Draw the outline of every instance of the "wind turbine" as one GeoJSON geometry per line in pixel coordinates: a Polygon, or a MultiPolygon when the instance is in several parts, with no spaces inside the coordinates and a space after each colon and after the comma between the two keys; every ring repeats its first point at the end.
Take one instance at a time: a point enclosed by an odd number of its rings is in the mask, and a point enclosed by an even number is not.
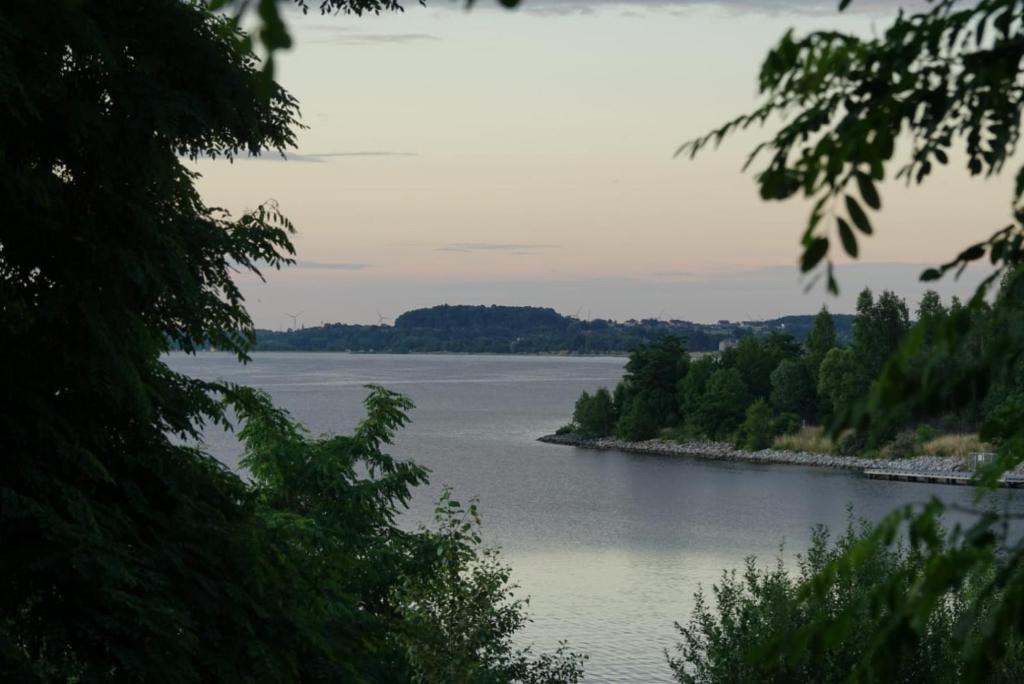
{"type": "Polygon", "coordinates": [[[392,317],[386,317],[382,315],[379,309],[377,309],[376,312],[378,316],[378,325],[384,325],[384,322],[392,320],[392,317]]]}
{"type": "Polygon", "coordinates": [[[298,329],[298,318],[305,312],[300,310],[300,312],[293,314],[285,312],[287,313],[285,315],[291,318],[293,323],[292,328],[293,330],[298,329]]]}

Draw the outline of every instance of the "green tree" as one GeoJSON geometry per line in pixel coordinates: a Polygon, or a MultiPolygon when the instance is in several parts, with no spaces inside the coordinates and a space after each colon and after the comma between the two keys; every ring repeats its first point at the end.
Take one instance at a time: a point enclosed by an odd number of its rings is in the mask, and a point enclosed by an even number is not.
{"type": "Polygon", "coordinates": [[[841,416],[850,412],[857,400],[861,397],[864,390],[860,382],[857,361],[851,349],[847,348],[833,348],[825,357],[821,365],[819,376],[818,394],[827,400],[830,414],[834,416],[841,416]]]}
{"type": "MultiPolygon", "coordinates": [[[[367,418],[353,435],[313,440],[257,392],[175,374],[163,361],[164,352],[215,346],[245,360],[255,334],[233,274],[277,268],[289,262],[291,225],[271,202],[236,218],[201,201],[188,160],[274,153],[294,145],[297,103],[267,75],[234,19],[214,13],[206,3],[175,0],[113,0],[106,2],[14,3],[0,9],[0,201],[0,344],[5,392],[0,400],[0,680],[88,682],[272,681],[411,681],[419,677],[408,645],[434,636],[411,629],[395,597],[401,583],[428,578],[440,554],[432,537],[400,531],[393,521],[426,471],[382,453],[409,404],[382,390],[371,391],[367,418]],[[206,424],[225,425],[238,414],[252,482],[240,478],[194,445],[206,424]]],[[[261,2],[267,44],[281,40],[274,2],[261,2]]],[[[352,0],[348,9],[390,9],[394,3],[352,0]]],[[[509,615],[499,603],[477,608],[509,615]]]]}
{"type": "Polygon", "coordinates": [[[737,435],[737,447],[751,451],[757,451],[770,447],[775,436],[771,407],[766,399],[758,399],[747,407],[744,420],[740,426],[737,435]]]}
{"type": "Polygon", "coordinates": [[[813,421],[819,413],[819,404],[817,388],[813,383],[806,358],[785,359],[771,372],[771,404],[779,413],[793,413],[808,421],[813,421]]]}
{"type": "Polygon", "coordinates": [[[287,600],[272,586],[278,569],[262,550],[267,534],[253,527],[254,511],[241,480],[207,456],[178,439],[198,436],[199,425],[225,419],[216,394],[229,388],[173,374],[160,358],[170,347],[193,350],[209,342],[244,359],[253,328],[231,274],[281,266],[291,252],[289,225],[270,204],[237,218],[203,204],[183,157],[256,154],[292,145],[296,102],[280,87],[262,85],[255,58],[238,45],[241,35],[199,3],[164,0],[112,1],[100,3],[17,3],[0,10],[0,94],[0,199],[4,208],[0,242],[0,337],[5,392],[0,400],[0,529],[4,560],[0,562],[0,672],[5,679],[32,677],[58,681],[100,681],[120,672],[128,680],[284,678],[295,664],[298,627],[287,616],[266,620],[266,601],[287,600]]]}
{"type": "Polygon", "coordinates": [[[740,340],[738,344],[723,355],[723,366],[737,368],[750,393],[756,398],[768,398],[771,393],[771,374],[783,360],[797,358],[801,348],[791,335],[774,331],[764,336],[749,336],[740,340]]]}
{"type": "Polygon", "coordinates": [[[693,423],[701,433],[713,439],[721,439],[732,435],[743,421],[747,407],[751,402],[751,396],[739,371],[734,368],[719,368],[710,375],[705,392],[693,415],[693,423]]]}
{"type": "Polygon", "coordinates": [[[611,394],[606,388],[601,388],[592,395],[584,391],[576,402],[573,420],[580,434],[586,437],[601,437],[609,435],[613,432],[617,418],[611,394]]]}
{"type": "MultiPolygon", "coordinates": [[[[920,184],[960,146],[970,174],[999,174],[1017,149],[1024,99],[1018,97],[1024,29],[1017,0],[941,1],[901,14],[867,38],[836,31],[817,31],[799,38],[789,31],[769,53],[759,74],[763,105],[679,149],[692,155],[734,132],[781,114],[783,121],[776,134],[755,150],[750,163],[768,154],[758,178],[762,198],[780,200],[802,194],[814,203],[802,238],[801,270],[818,271],[831,291],[839,291],[830,251],[836,243],[853,258],[859,254],[859,241],[874,231],[869,213],[883,206],[877,184],[895,167],[897,176],[920,184]],[[911,149],[905,163],[895,162],[896,138],[904,135],[911,149]]],[[[992,609],[970,606],[962,618],[962,634],[975,627],[990,638],[953,644],[966,652],[960,677],[975,681],[989,677],[1006,652],[1006,642],[1024,630],[1024,569],[1022,543],[1006,538],[1000,515],[982,515],[966,530],[955,529],[949,544],[939,544],[937,518],[945,507],[934,500],[923,507],[908,506],[893,512],[851,552],[836,558],[828,574],[853,569],[871,548],[893,544],[901,525],[910,522],[910,545],[926,557],[922,579],[910,593],[893,586],[879,587],[874,607],[886,611],[885,629],[876,632],[859,665],[866,678],[881,679],[922,636],[929,619],[943,604],[940,597],[972,575],[989,578],[985,593],[1001,596],[992,609]],[[1012,559],[1001,572],[986,574],[998,555],[1012,559]]],[[[999,378],[1011,373],[1024,351],[1024,328],[1019,321],[1024,288],[1024,214],[1020,210],[1024,181],[1016,183],[1010,199],[1011,222],[940,266],[924,271],[922,280],[933,281],[986,257],[994,268],[971,299],[936,332],[936,346],[961,358],[951,373],[931,372],[933,366],[915,362],[924,332],[907,335],[869,392],[834,430],[849,426],[863,430],[892,416],[956,411],[972,405],[999,378]],[[987,296],[1005,276],[1006,283],[991,309],[989,336],[977,354],[959,354],[973,344],[973,316],[987,307],[987,296]]],[[[999,475],[1024,460],[1024,404],[1011,404],[987,417],[981,436],[999,444],[996,463],[981,474],[980,481],[990,487],[999,475]]],[[[854,634],[848,610],[834,620],[816,620],[799,630],[793,642],[817,651],[854,634]]],[[[815,597],[824,601],[825,581],[813,583],[815,597]]]]}
{"type": "Polygon", "coordinates": [[[815,317],[813,327],[804,342],[804,356],[807,368],[812,384],[816,387],[818,383],[818,373],[822,362],[830,350],[838,346],[838,339],[833,318],[827,308],[823,306],[821,310],[815,317]]]}
{"type": "Polygon", "coordinates": [[[627,402],[616,427],[616,435],[624,439],[636,441],[650,439],[656,437],[659,430],[663,425],[658,419],[660,405],[657,399],[647,392],[640,392],[630,398],[627,402]]]}
{"type": "Polygon", "coordinates": [[[632,352],[626,365],[625,383],[635,394],[645,394],[644,404],[654,411],[653,420],[659,427],[671,424],[678,420],[676,395],[678,383],[687,373],[689,366],[689,358],[681,339],[671,335],[663,335],[652,342],[643,344],[632,352]]]}
{"type": "MultiPolygon", "coordinates": [[[[886,360],[898,350],[903,339],[910,326],[908,310],[905,301],[889,290],[883,292],[873,304],[864,311],[858,305],[858,314],[854,324],[854,337],[853,348],[870,380],[876,378],[886,360]]],[[[870,291],[866,291],[868,301],[870,301],[870,291]]]]}
{"type": "Polygon", "coordinates": [[[700,408],[707,388],[708,381],[719,365],[713,356],[708,355],[702,357],[691,364],[688,373],[679,383],[677,390],[677,399],[680,411],[685,423],[692,423],[700,408]]]}
{"type": "Polygon", "coordinates": [[[940,296],[936,291],[929,289],[923,295],[918,305],[917,312],[917,318],[919,321],[924,320],[938,320],[946,316],[948,312],[942,303],[940,296]]]}

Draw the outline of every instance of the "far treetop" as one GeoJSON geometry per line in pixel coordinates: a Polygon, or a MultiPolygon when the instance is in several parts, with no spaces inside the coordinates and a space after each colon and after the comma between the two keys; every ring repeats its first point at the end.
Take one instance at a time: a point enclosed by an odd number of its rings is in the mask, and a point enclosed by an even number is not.
{"type": "MultiPolygon", "coordinates": [[[[394,353],[423,352],[608,354],[629,352],[640,344],[666,334],[683,337],[690,352],[714,351],[745,336],[779,332],[789,333],[800,342],[808,334],[815,315],[787,316],[769,320],[733,322],[723,320],[713,324],[702,324],[680,320],[648,319],[619,322],[602,319],[585,320],[560,314],[551,308],[522,306],[475,306],[447,304],[405,312],[392,325],[355,325],[336,323],[285,331],[257,330],[257,351],[340,351],[394,353]]],[[[840,341],[847,341],[852,333],[853,315],[836,314],[833,319],[840,341]]]]}

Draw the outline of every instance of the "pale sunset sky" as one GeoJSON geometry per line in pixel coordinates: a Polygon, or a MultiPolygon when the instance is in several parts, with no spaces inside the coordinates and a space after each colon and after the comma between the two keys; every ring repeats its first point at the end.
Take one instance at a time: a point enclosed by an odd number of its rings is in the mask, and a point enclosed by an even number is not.
{"type": "MultiPolygon", "coordinates": [[[[762,129],[736,137],[694,161],[672,156],[679,144],[757,105],[756,77],[763,56],[787,29],[831,28],[871,35],[892,19],[895,2],[853,2],[858,11],[838,14],[835,0],[748,0],[633,2],[527,1],[517,10],[507,12],[486,0],[468,12],[456,2],[409,3],[402,14],[361,17],[287,14],[296,47],[279,57],[278,80],[300,100],[305,129],[289,159],[200,161],[201,189],[207,202],[239,212],[273,198],[297,226],[298,266],[268,274],[268,285],[240,278],[257,326],[279,328],[291,323],[285,313],[303,311],[301,323],[370,322],[434,303],[549,305],[564,313],[621,319],[663,316],[704,322],[814,312],[825,301],[833,311],[850,311],[860,287],[892,288],[916,302],[923,286],[915,280],[923,267],[944,260],[1008,222],[1011,177],[971,181],[956,161],[919,188],[888,181],[883,187],[883,212],[875,217],[876,236],[862,243],[862,262],[839,268],[842,296],[832,299],[819,287],[806,295],[795,264],[808,207],[801,201],[768,204],[759,199],[752,174],[740,171],[747,152],[770,132],[762,129]]],[[[942,293],[969,292],[972,280],[939,286],[942,293]]]]}

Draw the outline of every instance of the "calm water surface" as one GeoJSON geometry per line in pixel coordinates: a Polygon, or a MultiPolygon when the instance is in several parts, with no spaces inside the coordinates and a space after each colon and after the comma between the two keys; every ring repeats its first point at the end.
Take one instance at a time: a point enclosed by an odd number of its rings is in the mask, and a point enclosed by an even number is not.
{"type": "MultiPolygon", "coordinates": [[[[430,467],[432,484],[418,493],[408,517],[409,525],[428,520],[440,485],[450,484],[460,498],[479,497],[487,540],[501,546],[524,593],[530,595],[533,621],[523,637],[540,649],[551,649],[561,638],[589,655],[588,682],[670,682],[663,651],[674,644],[673,622],[687,620],[698,584],[709,588],[725,568],[737,567],[750,553],[770,562],[784,541],[786,558],[807,548],[812,523],[845,526],[848,505],[860,516],[875,520],[897,504],[925,500],[933,494],[970,504],[973,492],[965,488],[872,481],[844,472],[792,466],[749,465],[583,450],[539,443],[534,440],[564,424],[580,391],[613,384],[622,376],[624,358],[261,353],[244,368],[227,354],[205,353],[192,357],[176,354],[169,361],[174,369],[200,378],[229,380],[263,388],[314,432],[347,432],[361,419],[365,383],[378,383],[409,395],[417,404],[411,425],[399,435],[392,453],[430,467]]],[[[235,466],[240,448],[228,434],[209,434],[208,447],[229,465],[235,466]]],[[[997,503],[1024,511],[1022,497],[1000,491],[997,503]]]]}

